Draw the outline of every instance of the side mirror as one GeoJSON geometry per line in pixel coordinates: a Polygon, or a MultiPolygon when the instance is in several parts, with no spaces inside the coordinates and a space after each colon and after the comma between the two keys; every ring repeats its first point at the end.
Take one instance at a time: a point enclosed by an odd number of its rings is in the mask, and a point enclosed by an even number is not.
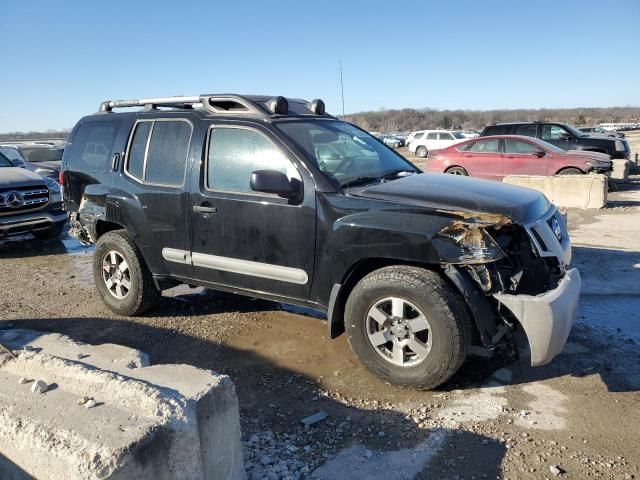
{"type": "Polygon", "coordinates": [[[281,197],[291,199],[296,197],[300,194],[299,182],[294,179],[290,181],[284,173],[274,170],[258,170],[251,173],[250,186],[253,191],[275,194],[281,197]]]}
{"type": "Polygon", "coordinates": [[[547,153],[543,150],[534,150],[532,153],[532,155],[537,156],[535,157],[541,158],[545,156],[546,154],[547,153]]]}
{"type": "Polygon", "coordinates": [[[563,141],[571,140],[572,136],[566,133],[561,133],[559,137],[560,140],[565,140],[563,141]]]}

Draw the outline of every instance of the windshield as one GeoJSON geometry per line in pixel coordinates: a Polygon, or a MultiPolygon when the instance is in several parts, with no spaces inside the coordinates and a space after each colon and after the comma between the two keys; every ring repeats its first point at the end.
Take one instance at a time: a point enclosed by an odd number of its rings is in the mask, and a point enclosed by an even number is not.
{"type": "Polygon", "coordinates": [[[585,132],[583,132],[571,125],[565,124],[564,123],[563,127],[570,132],[575,136],[579,137],[586,136],[585,132]]]}
{"type": "Polygon", "coordinates": [[[395,172],[417,172],[416,167],[372,136],[364,131],[350,124],[340,121],[294,121],[278,123],[277,127],[282,131],[294,142],[313,160],[320,171],[336,186],[343,186],[353,181],[370,178],[375,180],[395,172]]]}
{"type": "Polygon", "coordinates": [[[13,165],[9,159],[4,155],[1,152],[0,155],[0,167],[13,167],[13,165]]]}
{"type": "Polygon", "coordinates": [[[55,148],[29,148],[21,147],[20,152],[27,162],[33,163],[50,162],[56,162],[62,160],[62,150],[55,148]]]}

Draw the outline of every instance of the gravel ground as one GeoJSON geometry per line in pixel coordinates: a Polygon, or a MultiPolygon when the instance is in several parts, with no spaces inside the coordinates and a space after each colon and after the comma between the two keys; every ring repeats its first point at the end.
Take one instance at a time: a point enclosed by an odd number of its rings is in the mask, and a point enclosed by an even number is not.
{"type": "Polygon", "coordinates": [[[113,316],[95,296],[90,268],[91,249],[84,249],[71,240],[42,242],[20,237],[0,244],[0,329],[15,326],[59,332],[88,343],[120,343],[148,352],[153,363],[187,363],[231,375],[238,389],[248,479],[419,478],[640,478],[640,393],[640,248],[636,240],[640,233],[640,185],[634,184],[613,194],[615,208],[595,212],[569,211],[569,223],[578,240],[573,253],[586,281],[578,319],[565,352],[550,365],[533,369],[527,366],[526,350],[517,360],[505,352],[493,358],[470,357],[461,370],[448,384],[433,392],[413,392],[386,385],[365,371],[350,351],[344,337],[331,341],[325,337],[326,325],[320,312],[206,290],[181,287],[165,292],[161,303],[145,317],[131,318],[113,316]],[[324,411],[327,417],[308,427],[300,420],[324,411]]]}

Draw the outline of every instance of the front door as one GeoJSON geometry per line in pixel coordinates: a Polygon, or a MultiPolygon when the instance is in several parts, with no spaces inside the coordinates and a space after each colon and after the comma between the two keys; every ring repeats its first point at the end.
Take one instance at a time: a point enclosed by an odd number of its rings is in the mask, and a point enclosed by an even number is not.
{"type": "Polygon", "coordinates": [[[191,197],[192,237],[191,259],[196,278],[210,283],[301,299],[308,298],[314,264],[316,222],[315,205],[315,188],[311,178],[285,146],[265,126],[238,124],[211,125],[206,133],[205,158],[199,176],[195,174],[191,197]],[[294,201],[269,194],[252,191],[250,185],[251,173],[257,170],[277,170],[303,183],[303,198],[294,201]]]}
{"type": "Polygon", "coordinates": [[[541,150],[534,144],[524,141],[512,139],[504,139],[503,169],[504,175],[547,175],[547,167],[548,163],[545,156],[540,157],[535,153],[541,150]]]}
{"type": "Polygon", "coordinates": [[[549,124],[542,127],[541,139],[567,151],[576,149],[576,139],[572,134],[560,125],[549,124]]]}

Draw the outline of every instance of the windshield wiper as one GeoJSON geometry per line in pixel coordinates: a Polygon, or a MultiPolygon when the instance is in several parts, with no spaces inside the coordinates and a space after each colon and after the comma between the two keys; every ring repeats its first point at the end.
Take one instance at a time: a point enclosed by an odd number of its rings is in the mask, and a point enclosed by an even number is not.
{"type": "Polygon", "coordinates": [[[351,178],[344,182],[339,185],[340,188],[342,188],[350,186],[359,185],[370,182],[378,180],[382,177],[379,176],[360,176],[351,178]]]}
{"type": "Polygon", "coordinates": [[[340,188],[364,184],[370,182],[378,180],[389,180],[398,175],[405,172],[414,174],[417,173],[413,170],[402,169],[392,170],[393,171],[386,172],[380,175],[372,176],[364,176],[354,177],[340,184],[340,188]]]}

